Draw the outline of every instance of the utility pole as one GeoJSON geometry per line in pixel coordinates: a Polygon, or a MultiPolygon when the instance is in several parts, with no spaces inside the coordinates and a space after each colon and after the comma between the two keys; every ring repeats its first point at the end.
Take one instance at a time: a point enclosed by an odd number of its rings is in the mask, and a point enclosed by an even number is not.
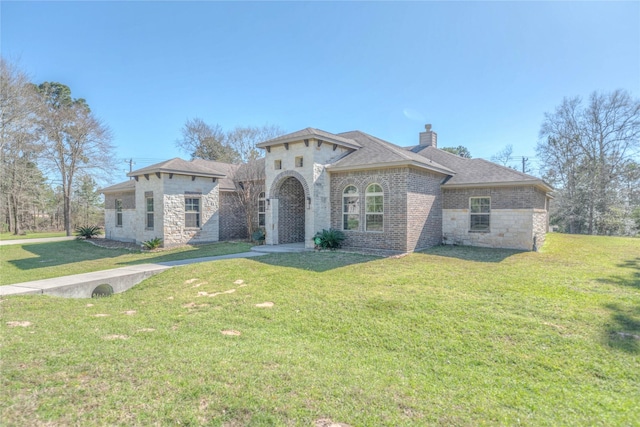
{"type": "Polygon", "coordinates": [[[525,173],[526,173],[526,163],[528,160],[529,159],[523,156],[522,159],[522,172],[525,173]]]}
{"type": "MultiPolygon", "coordinates": [[[[133,161],[131,157],[129,160],[126,160],[125,158],[124,162],[129,164],[129,173],[133,172],[132,171],[132,169],[133,161]]],[[[131,176],[130,179],[133,179],[131,176]]]]}

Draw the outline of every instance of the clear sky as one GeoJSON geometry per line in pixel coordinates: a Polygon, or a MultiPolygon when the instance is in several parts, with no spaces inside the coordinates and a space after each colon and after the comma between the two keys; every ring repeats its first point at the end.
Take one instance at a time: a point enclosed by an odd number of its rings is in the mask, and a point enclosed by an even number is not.
{"type": "MultiPolygon", "coordinates": [[[[538,132],[545,112],[552,112],[565,96],[587,96],[594,91],[629,90],[634,97],[640,97],[640,2],[88,2],[0,2],[2,56],[19,64],[36,82],[57,81],[70,86],[73,96],[85,98],[94,112],[112,128],[118,158],[134,158],[136,168],[177,156],[189,158],[174,145],[185,120],[196,117],[228,129],[241,125],[277,124],[290,133],[309,126],[335,133],[357,129],[400,145],[415,145],[425,123],[432,123],[440,146],[466,145],[474,157],[489,158],[509,143],[514,146],[514,155],[534,158],[538,132]]],[[[126,163],[113,181],[125,180],[126,163]]]]}

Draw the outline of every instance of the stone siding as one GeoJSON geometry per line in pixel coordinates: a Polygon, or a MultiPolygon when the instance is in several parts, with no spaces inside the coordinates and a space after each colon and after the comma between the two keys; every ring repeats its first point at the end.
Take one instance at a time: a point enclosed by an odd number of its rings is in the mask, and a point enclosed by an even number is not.
{"type": "Polygon", "coordinates": [[[442,242],[442,196],[440,186],[443,176],[435,173],[416,169],[410,169],[408,176],[407,215],[407,251],[411,251],[437,245],[442,242]]]}
{"type": "Polygon", "coordinates": [[[198,177],[194,180],[189,176],[175,175],[170,180],[168,174],[163,174],[162,178],[164,193],[163,207],[164,243],[165,247],[175,246],[187,243],[191,244],[200,243],[215,242],[219,240],[219,188],[217,182],[212,182],[211,178],[198,177]],[[200,227],[194,228],[186,228],[185,223],[185,198],[200,198],[200,227]]]}
{"type": "Polygon", "coordinates": [[[306,145],[303,140],[289,143],[287,148],[283,145],[276,145],[271,147],[269,152],[265,152],[265,182],[267,198],[271,200],[266,209],[266,244],[278,244],[284,242],[280,238],[278,229],[280,208],[284,201],[278,200],[281,183],[292,176],[301,182],[305,192],[305,209],[303,214],[305,229],[303,239],[307,248],[313,248],[313,237],[319,230],[331,228],[331,213],[329,205],[331,183],[325,166],[338,157],[351,150],[337,146],[334,151],[333,144],[323,142],[319,147],[317,139],[309,139],[306,145]],[[303,157],[303,166],[296,166],[296,157],[303,157]],[[275,169],[276,160],[280,161],[281,169],[275,169]],[[310,203],[306,200],[306,196],[312,199],[310,203]]]}
{"type": "Polygon", "coordinates": [[[219,240],[229,240],[244,239],[248,238],[244,211],[243,207],[236,203],[234,193],[223,191],[220,194],[219,231],[219,240]]]}
{"type": "Polygon", "coordinates": [[[148,179],[141,175],[136,183],[136,215],[135,219],[136,237],[136,242],[141,243],[156,238],[164,239],[166,245],[166,238],[163,227],[164,214],[163,201],[163,178],[168,178],[168,175],[159,178],[154,174],[149,174],[148,179]],[[153,193],[154,203],[154,228],[146,228],[146,194],[153,193]]]}
{"type": "Polygon", "coordinates": [[[529,250],[533,250],[533,211],[529,209],[492,209],[490,216],[490,232],[470,232],[470,217],[468,209],[444,209],[443,214],[443,240],[445,244],[469,245],[473,246],[529,250]]]}
{"type": "Polygon", "coordinates": [[[393,250],[403,252],[410,250],[407,246],[407,201],[409,168],[391,168],[385,169],[343,172],[331,172],[331,227],[343,231],[346,237],[343,246],[349,248],[367,248],[393,250]],[[383,232],[365,232],[365,192],[368,185],[376,182],[382,187],[384,196],[383,208],[384,212],[383,232]],[[349,185],[354,185],[358,190],[360,197],[360,222],[358,230],[343,230],[342,198],[344,189],[349,185]]]}
{"type": "Polygon", "coordinates": [[[543,246],[545,242],[546,238],[546,233],[548,230],[548,212],[543,209],[535,209],[533,212],[533,234],[535,238],[535,248],[536,250],[543,246]]]}
{"type": "Polygon", "coordinates": [[[105,237],[109,239],[127,242],[135,242],[136,230],[135,217],[136,219],[135,202],[135,191],[126,191],[128,192],[109,193],[105,194],[105,237]],[[115,200],[122,200],[123,207],[122,214],[122,226],[116,226],[116,215],[115,200]]]}

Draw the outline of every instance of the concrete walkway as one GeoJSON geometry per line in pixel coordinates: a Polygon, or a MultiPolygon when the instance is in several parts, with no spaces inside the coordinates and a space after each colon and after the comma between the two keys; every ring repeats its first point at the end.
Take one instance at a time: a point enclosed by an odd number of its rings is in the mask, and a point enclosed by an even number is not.
{"type": "Polygon", "coordinates": [[[114,293],[119,293],[131,288],[145,279],[173,267],[197,263],[238,258],[247,258],[265,255],[267,253],[253,252],[243,252],[234,254],[181,260],[158,263],[134,265],[120,268],[40,280],[0,286],[0,296],[34,294],[43,294],[57,296],[79,298],[90,298],[98,286],[109,285],[114,293]]]}
{"type": "Polygon", "coordinates": [[[66,236],[62,237],[42,238],[25,239],[11,240],[0,240],[0,246],[11,245],[25,244],[34,243],[41,243],[61,241],[71,240],[75,240],[77,236],[66,236]]]}

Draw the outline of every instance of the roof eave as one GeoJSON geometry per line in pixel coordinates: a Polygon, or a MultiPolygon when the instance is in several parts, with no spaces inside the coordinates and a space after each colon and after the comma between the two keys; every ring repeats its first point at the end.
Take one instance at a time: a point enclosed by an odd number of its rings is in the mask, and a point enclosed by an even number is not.
{"type": "Polygon", "coordinates": [[[352,166],[347,166],[331,165],[325,168],[331,172],[336,172],[356,170],[377,169],[389,168],[407,166],[411,166],[436,172],[446,175],[456,175],[453,171],[444,169],[410,160],[399,160],[401,161],[385,162],[381,162],[368,164],[364,164],[352,166]]]}
{"type": "Polygon", "coordinates": [[[497,182],[475,183],[465,183],[455,184],[447,183],[440,186],[446,188],[470,188],[493,187],[502,187],[525,186],[533,186],[541,189],[548,193],[553,191],[553,188],[541,180],[528,180],[524,181],[503,181],[497,182]]]}
{"type": "Polygon", "coordinates": [[[200,172],[180,170],[175,169],[163,168],[155,168],[150,170],[144,170],[134,171],[127,174],[128,177],[134,177],[143,175],[147,174],[162,173],[166,173],[180,175],[189,176],[193,176],[209,178],[223,178],[227,176],[219,173],[209,172],[200,172]]]}
{"type": "Polygon", "coordinates": [[[268,141],[256,144],[256,147],[260,148],[264,148],[282,145],[290,143],[299,142],[303,142],[305,139],[325,142],[331,144],[335,144],[344,147],[353,149],[357,149],[362,148],[359,144],[353,144],[335,139],[328,137],[311,135],[307,138],[301,137],[300,136],[273,141],[268,141]]]}

